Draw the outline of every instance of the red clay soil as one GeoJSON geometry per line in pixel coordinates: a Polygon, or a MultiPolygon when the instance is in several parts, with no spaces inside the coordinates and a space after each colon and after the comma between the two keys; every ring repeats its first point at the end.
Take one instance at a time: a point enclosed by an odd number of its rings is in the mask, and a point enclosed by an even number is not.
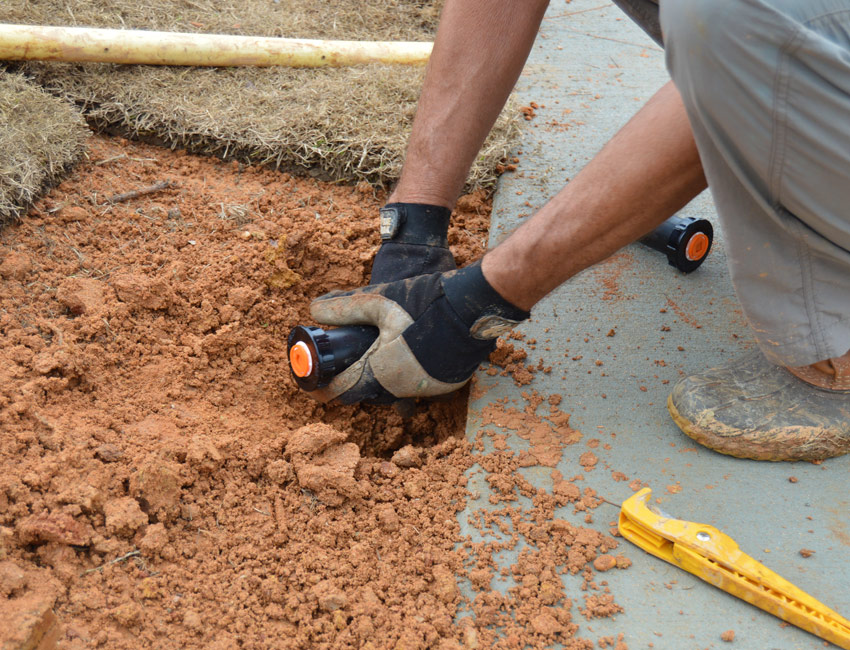
{"type": "MultiPolygon", "coordinates": [[[[0,616],[0,648],[21,648],[39,620],[62,648],[376,648],[542,647],[557,641],[571,648],[593,647],[575,637],[574,616],[612,615],[621,609],[593,580],[592,562],[618,545],[615,539],[553,518],[554,507],[574,504],[578,513],[599,504],[594,495],[558,478],[553,495],[537,494],[514,473],[529,460],[505,449],[484,455],[463,439],[467,395],[422,407],[408,420],[385,407],[320,405],[294,387],[285,362],[286,335],[294,324],[309,323],[308,301],[326,291],[366,284],[377,245],[377,211],[384,197],[367,186],[339,186],[118,140],[92,138],[88,161],[34,207],[21,223],[0,231],[0,616]],[[495,549],[464,544],[455,514],[467,503],[466,472],[477,462],[491,474],[504,502],[513,491],[534,496],[533,510],[505,509],[523,535],[535,544],[514,568],[516,592],[506,597],[489,590],[495,549]],[[585,604],[574,613],[554,569],[585,573],[585,604]],[[462,596],[458,576],[471,582],[478,621],[455,622],[462,596]],[[110,197],[167,181],[167,188],[111,204],[110,197]],[[51,606],[58,621],[49,631],[51,606]],[[507,631],[497,639],[494,622],[507,631]]],[[[459,265],[483,254],[490,208],[483,194],[461,198],[449,238],[459,265]]],[[[549,431],[531,427],[533,452],[548,465],[580,435],[567,427],[568,415],[551,405],[549,431]]],[[[533,395],[530,409],[505,411],[528,426],[543,397],[533,395]]]]}

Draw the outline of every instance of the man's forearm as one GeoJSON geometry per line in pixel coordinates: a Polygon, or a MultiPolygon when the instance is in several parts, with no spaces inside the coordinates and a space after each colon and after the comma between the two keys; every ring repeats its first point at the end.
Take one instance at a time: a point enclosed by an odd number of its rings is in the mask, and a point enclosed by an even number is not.
{"type": "Polygon", "coordinates": [[[494,0],[448,0],[443,10],[433,51],[428,66],[400,181],[390,197],[389,202],[424,203],[452,208],[464,184],[470,167],[514,86],[536,37],[548,0],[527,0],[517,3],[507,3],[494,0]]]}
{"type": "Polygon", "coordinates": [[[485,277],[503,297],[519,307],[529,309],[551,291],[580,271],[606,258],[624,246],[652,230],[706,188],[702,167],[683,104],[675,87],[670,81],[643,107],[565,188],[499,246],[485,256],[482,267],[485,277]]]}

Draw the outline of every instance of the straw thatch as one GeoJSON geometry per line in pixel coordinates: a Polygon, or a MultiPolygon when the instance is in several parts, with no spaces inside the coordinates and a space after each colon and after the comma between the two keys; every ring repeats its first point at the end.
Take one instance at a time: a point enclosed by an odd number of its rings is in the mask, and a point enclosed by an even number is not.
{"type": "Polygon", "coordinates": [[[20,75],[0,71],[0,226],[13,219],[44,189],[58,181],[64,171],[82,155],[88,130],[81,115],[73,106],[47,93],[20,75]]]}
{"type": "MultiPolygon", "coordinates": [[[[95,128],[158,141],[169,146],[283,168],[304,167],[323,177],[348,181],[363,179],[387,185],[398,177],[424,69],[376,65],[337,69],[209,69],[97,64],[27,63],[22,68],[52,92],[79,105],[95,128]]],[[[69,0],[60,3],[46,0],[8,0],[0,5],[0,21],[33,24],[52,24],[351,40],[432,40],[440,6],[408,0],[331,0],[319,3],[302,0],[153,0],[142,4],[136,0],[69,0]]],[[[470,175],[471,187],[493,182],[495,165],[505,155],[518,127],[514,111],[508,111],[499,121],[470,175]]]]}

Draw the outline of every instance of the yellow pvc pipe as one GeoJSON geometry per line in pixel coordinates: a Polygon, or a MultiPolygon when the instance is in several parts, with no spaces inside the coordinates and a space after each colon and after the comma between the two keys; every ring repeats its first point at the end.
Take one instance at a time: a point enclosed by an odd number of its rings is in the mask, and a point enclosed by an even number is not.
{"type": "Polygon", "coordinates": [[[429,42],[394,42],[330,41],[265,37],[111,29],[0,24],[0,60],[41,60],[187,66],[246,66],[333,67],[373,63],[421,64],[426,63],[433,45],[429,42]]]}

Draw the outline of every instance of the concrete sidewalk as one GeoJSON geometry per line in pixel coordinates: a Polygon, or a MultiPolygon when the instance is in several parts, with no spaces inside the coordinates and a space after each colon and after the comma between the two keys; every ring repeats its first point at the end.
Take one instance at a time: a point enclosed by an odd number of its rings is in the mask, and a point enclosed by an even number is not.
{"type": "MultiPolygon", "coordinates": [[[[530,385],[519,389],[511,378],[478,373],[478,385],[487,391],[471,401],[466,435],[472,441],[483,427],[482,411],[502,398],[522,408],[522,390],[563,396],[560,408],[572,414],[570,426],[584,433],[582,441],[566,448],[557,469],[567,478],[583,473],[585,484],[616,504],[634,494],[628,484],[635,479],[649,485],[664,510],[679,518],[711,524],[733,537],[745,551],[834,610],[850,616],[850,503],[846,488],[850,457],[831,460],[818,466],[807,463],[757,463],[723,456],[702,448],[681,433],[670,420],[665,405],[670,388],[682,375],[725,362],[752,347],[750,335],[728,278],[721,233],[717,235],[713,252],[700,270],[686,277],[672,268],[661,255],[635,244],[564,286],[541,303],[520,330],[537,343],[527,361],[553,367],[551,373],[538,372],[530,385]],[[600,460],[592,472],[577,461],[592,439],[600,441],[593,451],[600,460]],[[799,555],[802,548],[816,551],[810,558],[799,555]]],[[[551,5],[519,88],[521,101],[540,105],[522,137],[519,172],[503,175],[494,205],[490,245],[495,245],[570,179],[667,79],[661,50],[612,5],[595,0],[575,0],[551,5]]],[[[754,650],[823,648],[823,641],[722,592],[622,541],[619,550],[633,561],[632,568],[604,575],[625,614],[588,623],[575,611],[580,637],[592,639],[622,631],[630,648],[687,649],[727,646],[720,639],[721,631],[735,629],[734,647],[754,650]]],[[[481,540],[481,534],[467,522],[474,511],[488,508],[489,487],[482,472],[470,474],[470,489],[481,497],[468,503],[460,518],[466,534],[481,540]]],[[[707,192],[687,207],[684,214],[706,217],[718,226],[707,192]]],[[[532,467],[519,470],[536,486],[551,490],[550,468],[532,467]]],[[[606,533],[618,510],[603,503],[590,525],[606,533]]],[[[503,428],[512,449],[525,449],[529,443],[512,430],[503,428]]],[[[522,544],[498,557],[501,567],[513,564],[522,544]]],[[[569,507],[556,515],[586,526],[569,507]]],[[[496,578],[491,587],[503,591],[512,583],[496,578]]]]}

